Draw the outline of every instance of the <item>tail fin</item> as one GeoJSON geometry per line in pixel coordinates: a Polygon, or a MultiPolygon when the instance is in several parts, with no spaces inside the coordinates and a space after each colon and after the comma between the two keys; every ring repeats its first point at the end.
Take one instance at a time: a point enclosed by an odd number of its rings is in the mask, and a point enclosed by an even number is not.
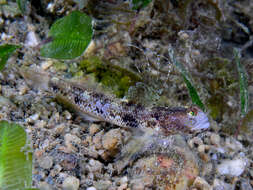
{"type": "Polygon", "coordinates": [[[42,71],[37,70],[26,67],[21,67],[23,68],[19,68],[18,72],[20,73],[25,80],[28,85],[33,88],[38,89],[48,90],[49,89],[48,85],[50,80],[50,76],[46,73],[42,71]]]}

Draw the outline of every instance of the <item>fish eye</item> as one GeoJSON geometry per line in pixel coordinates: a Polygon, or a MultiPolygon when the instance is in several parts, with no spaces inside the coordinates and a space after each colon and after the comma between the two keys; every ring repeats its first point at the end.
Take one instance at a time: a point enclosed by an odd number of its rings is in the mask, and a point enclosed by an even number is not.
{"type": "Polygon", "coordinates": [[[188,115],[192,117],[197,115],[197,110],[190,110],[188,113],[188,115]]]}

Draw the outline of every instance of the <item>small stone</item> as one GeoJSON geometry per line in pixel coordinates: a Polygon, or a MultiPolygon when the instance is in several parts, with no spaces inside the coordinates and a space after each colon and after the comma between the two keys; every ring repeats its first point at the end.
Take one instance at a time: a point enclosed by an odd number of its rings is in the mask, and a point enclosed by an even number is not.
{"type": "Polygon", "coordinates": [[[243,149],[243,145],[238,141],[232,137],[228,137],[230,138],[226,138],[225,141],[225,147],[226,147],[233,151],[239,151],[243,149]]]}
{"type": "Polygon", "coordinates": [[[131,189],[134,190],[144,190],[145,188],[145,184],[140,180],[133,180],[131,184],[131,189]]]}
{"type": "Polygon", "coordinates": [[[93,136],[95,134],[99,131],[100,131],[100,125],[95,124],[91,124],[91,126],[89,128],[89,134],[93,136]]]}
{"type": "Polygon", "coordinates": [[[193,185],[195,187],[199,190],[211,190],[212,189],[210,185],[205,181],[206,180],[200,177],[197,177],[194,182],[193,185]]]}
{"type": "Polygon", "coordinates": [[[97,161],[93,159],[92,158],[89,162],[88,166],[87,167],[90,172],[95,173],[101,173],[103,168],[103,164],[98,161],[97,161]]]}
{"type": "Polygon", "coordinates": [[[51,60],[48,60],[41,62],[40,67],[44,70],[46,70],[53,65],[53,61],[51,60]]]}
{"type": "Polygon", "coordinates": [[[56,125],[53,130],[54,130],[55,135],[59,135],[62,134],[65,128],[65,126],[62,122],[62,124],[56,125]]]}
{"type": "Polygon", "coordinates": [[[85,190],[96,190],[96,188],[94,187],[89,187],[85,190]]]}
{"type": "Polygon", "coordinates": [[[80,183],[78,178],[77,180],[77,178],[73,176],[68,176],[70,177],[65,178],[63,182],[62,187],[64,190],[78,190],[80,183]]]}
{"type": "Polygon", "coordinates": [[[221,180],[217,179],[214,179],[213,185],[212,188],[216,190],[216,189],[219,190],[229,190],[233,189],[233,186],[230,184],[226,183],[221,180]]]}
{"type": "Polygon", "coordinates": [[[60,173],[60,172],[62,169],[62,167],[58,164],[54,166],[53,170],[51,170],[50,175],[53,177],[60,173]]]}
{"type": "Polygon", "coordinates": [[[28,89],[27,85],[21,85],[18,87],[19,93],[19,95],[23,95],[27,93],[26,92],[28,91],[28,89]]]}
{"type": "Polygon", "coordinates": [[[102,143],[102,136],[104,135],[104,131],[100,131],[99,133],[95,134],[95,136],[93,138],[93,143],[95,146],[97,150],[102,149],[103,148],[102,143]]]}
{"type": "Polygon", "coordinates": [[[203,145],[198,146],[198,152],[203,153],[205,152],[205,145],[201,144],[203,145]]]}
{"type": "Polygon", "coordinates": [[[29,31],[27,34],[25,42],[25,45],[31,47],[37,47],[35,46],[39,45],[39,41],[37,36],[36,35],[34,31],[29,31]]]}
{"type": "Polygon", "coordinates": [[[194,145],[202,145],[203,144],[203,140],[202,142],[201,138],[197,137],[193,137],[195,138],[189,140],[188,143],[188,145],[192,148],[194,148],[194,145]]]}
{"type": "Polygon", "coordinates": [[[42,157],[38,162],[41,168],[46,169],[50,169],[51,168],[53,164],[53,160],[51,156],[44,156],[46,157],[42,157]]]}
{"type": "Polygon", "coordinates": [[[39,119],[39,114],[37,113],[33,115],[31,115],[28,119],[27,117],[26,122],[33,122],[39,119]]]}
{"type": "Polygon", "coordinates": [[[70,120],[72,117],[73,116],[69,113],[71,112],[65,111],[64,110],[63,115],[65,118],[65,119],[70,120]]]}
{"type": "Polygon", "coordinates": [[[79,144],[81,143],[81,139],[75,135],[70,134],[66,134],[64,137],[66,147],[67,146],[72,146],[72,143],[79,144]]]}
{"type": "Polygon", "coordinates": [[[210,136],[210,140],[212,144],[218,146],[220,143],[220,136],[218,134],[214,134],[214,133],[210,136]]]}
{"type": "Polygon", "coordinates": [[[98,158],[99,154],[95,149],[94,146],[89,148],[83,147],[82,152],[83,155],[96,159],[98,158]]]}
{"type": "Polygon", "coordinates": [[[126,190],[128,185],[129,184],[125,183],[121,185],[116,189],[119,190],[126,190]]]}
{"type": "Polygon", "coordinates": [[[220,175],[224,175],[239,176],[243,173],[247,164],[246,160],[242,158],[236,158],[238,159],[230,160],[225,160],[220,164],[217,166],[217,170],[220,175]]]}
{"type": "Polygon", "coordinates": [[[50,187],[52,186],[45,182],[40,182],[39,185],[39,189],[42,190],[51,190],[54,188],[50,187]]]}
{"type": "Polygon", "coordinates": [[[126,176],[122,177],[120,180],[120,184],[123,184],[128,182],[128,177],[126,176]]]}
{"type": "Polygon", "coordinates": [[[103,147],[110,152],[114,153],[116,149],[117,150],[119,146],[122,142],[120,141],[122,141],[122,137],[121,133],[119,129],[115,129],[111,130],[104,135],[102,141],[103,147]]]}

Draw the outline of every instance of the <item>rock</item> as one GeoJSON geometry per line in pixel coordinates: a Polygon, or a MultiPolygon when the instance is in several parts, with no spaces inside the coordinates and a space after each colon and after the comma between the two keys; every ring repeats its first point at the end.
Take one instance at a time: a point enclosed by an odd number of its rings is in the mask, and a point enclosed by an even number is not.
{"type": "Polygon", "coordinates": [[[95,181],[94,185],[96,188],[97,189],[102,190],[106,190],[110,189],[110,187],[112,184],[112,182],[108,180],[100,180],[96,182],[95,181]]]}
{"type": "Polygon", "coordinates": [[[198,152],[203,153],[205,152],[206,145],[203,144],[198,147],[198,152]]]}
{"type": "Polygon", "coordinates": [[[104,135],[104,131],[100,131],[99,133],[95,134],[95,135],[92,140],[94,145],[95,146],[97,150],[102,149],[103,149],[102,142],[102,136],[104,135]]]}
{"type": "Polygon", "coordinates": [[[72,117],[73,116],[69,113],[71,112],[68,112],[67,110],[63,112],[63,115],[66,120],[70,120],[72,117]]]}
{"type": "Polygon", "coordinates": [[[62,169],[62,167],[58,164],[54,166],[53,170],[50,171],[50,175],[53,177],[54,177],[58,174],[59,174],[62,169]]]}
{"type": "Polygon", "coordinates": [[[38,113],[34,113],[36,114],[32,115],[26,119],[26,122],[31,123],[32,123],[37,120],[38,120],[40,115],[38,113]]]}
{"type": "Polygon", "coordinates": [[[100,125],[95,124],[91,124],[89,128],[89,134],[93,136],[95,134],[99,131],[100,131],[100,125]]]}
{"type": "Polygon", "coordinates": [[[212,190],[211,186],[205,181],[206,180],[200,177],[197,177],[194,182],[193,185],[193,187],[197,188],[199,190],[212,190]]]}
{"type": "Polygon", "coordinates": [[[29,31],[27,34],[25,42],[25,45],[31,47],[37,47],[35,46],[39,45],[39,41],[37,36],[36,35],[34,31],[29,31]]]}
{"type": "Polygon", "coordinates": [[[51,187],[52,186],[45,182],[40,182],[39,185],[39,189],[42,190],[53,190],[53,188],[51,187]]]}
{"type": "Polygon", "coordinates": [[[198,137],[194,137],[194,138],[189,140],[188,143],[188,145],[191,147],[189,148],[194,148],[194,145],[202,145],[203,143],[202,139],[198,137]]]}
{"type": "Polygon", "coordinates": [[[119,147],[122,142],[122,136],[120,130],[121,129],[113,129],[108,132],[103,136],[102,143],[103,147],[111,153],[114,154],[115,152],[119,147]]]}
{"type": "Polygon", "coordinates": [[[242,158],[236,158],[238,159],[230,160],[225,160],[220,164],[217,167],[217,171],[220,175],[224,175],[239,176],[243,173],[247,164],[246,160],[242,158]]]}
{"type": "Polygon", "coordinates": [[[176,150],[171,150],[170,153],[158,155],[153,155],[139,159],[138,161],[134,163],[133,167],[129,171],[130,179],[134,180],[130,180],[131,188],[138,190],[145,189],[151,185],[156,184],[160,184],[155,187],[157,188],[175,190],[185,189],[189,188],[188,184],[191,184],[198,175],[199,171],[198,167],[197,162],[191,153],[182,151],[180,149],[176,150]],[[142,182],[135,182],[137,177],[142,182]]]}
{"type": "Polygon", "coordinates": [[[40,66],[42,70],[46,70],[53,65],[53,61],[51,60],[47,60],[42,62],[41,61],[40,66]]]}
{"type": "Polygon", "coordinates": [[[218,146],[219,146],[220,142],[220,136],[218,134],[212,133],[214,134],[211,134],[210,138],[211,144],[218,146]]]}
{"type": "Polygon", "coordinates": [[[94,187],[89,187],[85,190],[96,190],[96,188],[94,187]]]}
{"type": "Polygon", "coordinates": [[[77,179],[77,178],[73,176],[68,176],[70,177],[65,178],[63,182],[62,187],[64,190],[78,190],[80,182],[79,183],[79,179],[77,179]]]}
{"type": "Polygon", "coordinates": [[[46,169],[50,169],[52,167],[53,163],[53,158],[49,156],[44,156],[46,157],[42,157],[38,162],[41,168],[46,169]]]}
{"type": "Polygon", "coordinates": [[[103,168],[103,164],[98,161],[97,161],[93,159],[91,159],[91,161],[90,159],[87,167],[89,171],[89,172],[96,173],[101,173],[103,168]]]}
{"type": "Polygon", "coordinates": [[[64,136],[65,144],[68,150],[67,152],[76,152],[77,150],[75,146],[72,144],[79,144],[81,143],[81,139],[75,135],[69,134],[67,134],[64,136]]]}
{"type": "Polygon", "coordinates": [[[243,145],[238,141],[232,137],[228,137],[230,138],[226,138],[225,143],[225,147],[226,147],[233,151],[238,151],[243,149],[243,145]]]}
{"type": "Polygon", "coordinates": [[[213,186],[211,187],[215,190],[230,190],[234,187],[232,185],[224,182],[218,179],[214,179],[213,186]]]}

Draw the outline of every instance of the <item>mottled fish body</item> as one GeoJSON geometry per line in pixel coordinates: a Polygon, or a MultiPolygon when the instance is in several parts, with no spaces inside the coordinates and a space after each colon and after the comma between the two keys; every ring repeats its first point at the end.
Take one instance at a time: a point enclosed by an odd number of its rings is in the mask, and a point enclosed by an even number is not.
{"type": "Polygon", "coordinates": [[[58,99],[65,102],[75,108],[80,113],[90,120],[101,121],[105,121],[122,127],[143,129],[148,128],[154,128],[156,131],[165,135],[181,132],[187,132],[209,128],[209,123],[208,118],[205,113],[196,107],[184,108],[175,108],[159,107],[145,108],[141,106],[132,104],[106,95],[104,94],[85,87],[75,82],[68,81],[60,78],[52,77],[50,75],[30,69],[21,69],[20,72],[27,82],[29,84],[35,85],[52,93],[58,99]]]}

